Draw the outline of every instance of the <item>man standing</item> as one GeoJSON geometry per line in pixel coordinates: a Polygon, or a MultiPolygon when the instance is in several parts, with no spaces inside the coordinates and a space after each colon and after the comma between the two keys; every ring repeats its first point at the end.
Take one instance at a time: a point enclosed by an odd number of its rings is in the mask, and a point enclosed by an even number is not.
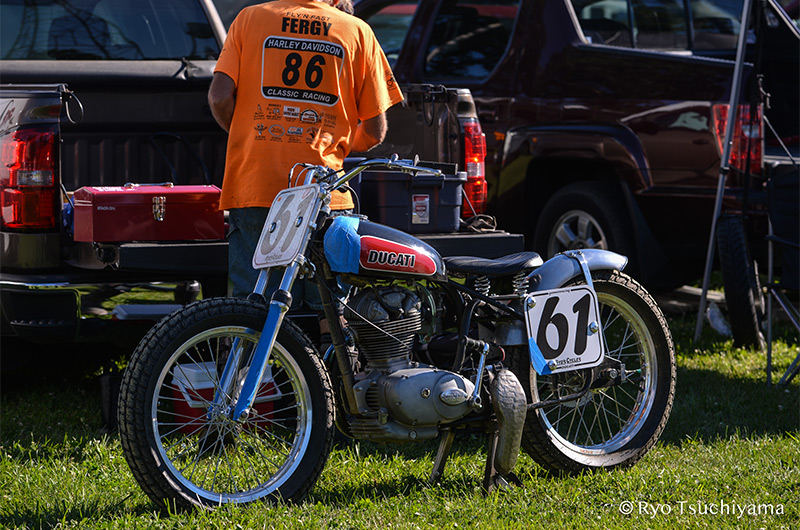
{"type": "MultiPolygon", "coordinates": [[[[383,141],[386,133],[385,110],[403,99],[386,59],[370,27],[363,21],[334,7],[348,8],[349,0],[279,0],[244,8],[233,22],[219,58],[209,93],[209,103],[216,120],[229,134],[220,208],[229,210],[229,277],[234,287],[233,296],[247,296],[258,278],[250,263],[269,208],[277,193],[288,186],[289,171],[294,164],[303,162],[341,169],[344,158],[352,151],[364,152],[383,141]]],[[[334,194],[331,204],[333,211],[353,208],[352,199],[347,192],[334,194]]]]}

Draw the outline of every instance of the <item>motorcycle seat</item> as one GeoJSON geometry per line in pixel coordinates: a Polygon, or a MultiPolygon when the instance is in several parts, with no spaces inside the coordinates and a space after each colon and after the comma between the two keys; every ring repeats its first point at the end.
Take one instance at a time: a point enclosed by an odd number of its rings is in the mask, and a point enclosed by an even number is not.
{"type": "Polygon", "coordinates": [[[453,256],[443,258],[448,272],[454,272],[459,274],[492,277],[510,276],[517,273],[531,270],[543,264],[542,258],[535,252],[521,252],[494,259],[466,256],[453,256]]]}

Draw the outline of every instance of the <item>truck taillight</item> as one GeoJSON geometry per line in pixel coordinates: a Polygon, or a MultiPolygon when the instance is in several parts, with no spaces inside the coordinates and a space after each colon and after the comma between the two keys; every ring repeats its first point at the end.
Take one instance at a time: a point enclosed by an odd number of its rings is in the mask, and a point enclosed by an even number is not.
{"type": "MultiPolygon", "coordinates": [[[[749,149],[750,174],[761,174],[763,150],[763,126],[762,109],[760,105],[756,107],[755,115],[751,121],[750,105],[740,105],[738,109],[738,119],[735,124],[732,140],[729,167],[745,172],[749,149]]],[[[729,113],[729,105],[725,104],[713,105],[715,129],[720,155],[723,153],[725,132],[729,113]]]]}
{"type": "Polygon", "coordinates": [[[56,170],[56,132],[49,129],[21,129],[0,139],[0,206],[2,213],[2,228],[23,231],[27,229],[50,230],[57,228],[60,214],[60,198],[56,170]]]}
{"type": "Polygon", "coordinates": [[[487,199],[487,184],[485,178],[485,163],[486,149],[485,136],[477,119],[470,118],[463,122],[465,155],[465,165],[467,176],[467,181],[464,187],[465,195],[461,215],[466,218],[485,212],[487,199]]]}

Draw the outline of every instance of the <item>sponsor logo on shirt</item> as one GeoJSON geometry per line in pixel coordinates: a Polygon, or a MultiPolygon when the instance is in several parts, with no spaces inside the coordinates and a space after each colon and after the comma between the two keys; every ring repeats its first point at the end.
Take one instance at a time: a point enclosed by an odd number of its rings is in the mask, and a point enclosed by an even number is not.
{"type": "Polygon", "coordinates": [[[305,109],[300,115],[300,121],[308,123],[317,123],[320,119],[318,113],[312,109],[305,109]]]}
{"type": "Polygon", "coordinates": [[[300,114],[300,107],[292,106],[283,106],[283,113],[284,117],[292,119],[297,119],[300,114]]]}

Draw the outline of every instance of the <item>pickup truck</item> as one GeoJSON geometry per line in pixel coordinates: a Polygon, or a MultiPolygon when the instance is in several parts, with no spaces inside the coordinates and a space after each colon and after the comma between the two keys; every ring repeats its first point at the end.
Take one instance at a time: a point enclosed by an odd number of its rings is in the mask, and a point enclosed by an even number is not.
{"type": "Polygon", "coordinates": [[[629,271],[652,291],[667,290],[701,278],[709,239],[725,126],[729,119],[736,119],[731,166],[718,239],[732,328],[739,343],[759,344],[760,305],[754,265],[747,255],[748,243],[764,233],[763,186],[775,160],[766,161],[765,149],[778,139],[765,133],[763,118],[768,115],[781,140],[797,153],[800,32],[775,1],[753,2],[754,29],[748,35],[748,63],[744,71],[744,93],[737,118],[728,106],[742,9],[742,0],[434,0],[422,2],[403,0],[356,0],[356,14],[372,24],[400,83],[439,83],[471,90],[487,143],[485,170],[488,187],[487,200],[478,205],[496,218],[499,228],[525,234],[526,245],[547,257],[564,250],[587,247],[606,248],[629,256],[629,271]],[[761,89],[770,94],[769,105],[761,104],[754,82],[756,66],[763,76],[761,89]]]}
{"type": "MultiPolygon", "coordinates": [[[[175,241],[75,241],[70,198],[75,190],[87,186],[121,186],[126,183],[222,184],[226,136],[213,120],[205,98],[215,62],[227,33],[211,0],[171,0],[167,7],[116,0],[56,2],[2,2],[0,54],[3,84],[0,88],[0,198],[2,205],[0,232],[0,290],[2,337],[16,336],[29,341],[98,341],[139,336],[171,306],[117,305],[120,292],[172,288],[176,305],[191,300],[201,288],[203,297],[227,294],[227,244],[225,240],[175,241]]],[[[469,91],[439,85],[403,85],[406,102],[389,110],[390,135],[374,156],[393,153],[466,168],[472,196],[483,193],[483,138],[469,91]]],[[[499,232],[439,233],[428,230],[422,237],[444,254],[475,254],[493,257],[522,249],[522,236],[499,232]]]]}

